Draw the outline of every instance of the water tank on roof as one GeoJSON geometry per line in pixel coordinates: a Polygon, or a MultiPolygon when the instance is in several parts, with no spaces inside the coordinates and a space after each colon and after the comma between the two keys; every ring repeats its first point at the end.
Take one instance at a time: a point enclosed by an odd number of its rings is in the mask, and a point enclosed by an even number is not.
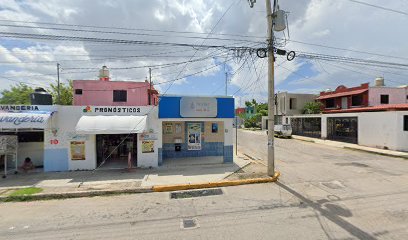
{"type": "Polygon", "coordinates": [[[34,93],[31,93],[30,95],[30,99],[31,105],[52,105],[53,103],[52,99],[52,95],[48,93],[45,89],[41,88],[36,88],[34,93]]]}
{"type": "Polygon", "coordinates": [[[384,78],[382,77],[377,77],[375,80],[375,86],[377,87],[381,87],[385,86],[384,82],[384,78]]]}
{"type": "Polygon", "coordinates": [[[108,70],[107,66],[103,66],[102,69],[99,70],[99,79],[102,81],[109,81],[110,79],[109,72],[109,68],[108,70]]]}

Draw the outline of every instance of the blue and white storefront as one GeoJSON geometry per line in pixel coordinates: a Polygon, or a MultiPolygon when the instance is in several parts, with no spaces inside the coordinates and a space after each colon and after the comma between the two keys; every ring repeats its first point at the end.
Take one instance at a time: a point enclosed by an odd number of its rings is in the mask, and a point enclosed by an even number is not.
{"type": "Polygon", "coordinates": [[[181,158],[218,157],[219,161],[226,163],[233,162],[233,121],[235,116],[234,109],[234,99],[231,97],[191,97],[169,96],[161,96],[159,103],[159,118],[162,128],[162,148],[158,148],[159,154],[159,165],[168,161],[176,161],[181,158]]]}

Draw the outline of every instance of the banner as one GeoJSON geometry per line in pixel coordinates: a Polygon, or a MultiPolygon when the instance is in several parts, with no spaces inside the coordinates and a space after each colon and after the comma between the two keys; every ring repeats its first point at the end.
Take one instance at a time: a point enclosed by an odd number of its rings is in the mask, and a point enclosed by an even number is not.
{"type": "Polygon", "coordinates": [[[70,145],[71,155],[71,160],[85,160],[85,142],[83,141],[71,141],[70,145]]]}
{"type": "Polygon", "coordinates": [[[188,150],[201,150],[201,123],[188,123],[188,127],[187,132],[188,136],[188,150]]]}

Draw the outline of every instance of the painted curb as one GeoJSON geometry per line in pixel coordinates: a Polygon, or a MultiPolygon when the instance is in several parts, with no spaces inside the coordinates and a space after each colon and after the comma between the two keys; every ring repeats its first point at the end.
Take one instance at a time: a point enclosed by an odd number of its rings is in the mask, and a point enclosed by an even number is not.
{"type": "Polygon", "coordinates": [[[199,189],[207,188],[220,187],[233,186],[249,184],[253,184],[264,183],[273,182],[277,181],[280,175],[280,171],[276,171],[274,176],[273,177],[265,178],[258,178],[239,180],[224,181],[216,182],[203,183],[193,184],[187,184],[171,185],[153,186],[152,188],[153,192],[159,192],[176,191],[180,190],[199,189]]]}

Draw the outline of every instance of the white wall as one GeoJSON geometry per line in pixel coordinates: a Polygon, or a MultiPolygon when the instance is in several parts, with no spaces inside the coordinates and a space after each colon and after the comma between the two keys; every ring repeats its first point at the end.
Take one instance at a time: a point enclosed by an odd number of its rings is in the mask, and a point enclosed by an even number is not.
{"type": "Polygon", "coordinates": [[[369,90],[369,106],[372,106],[381,105],[381,95],[389,95],[389,104],[396,104],[407,103],[407,96],[408,93],[406,88],[386,87],[370,87],[369,90]]]}
{"type": "Polygon", "coordinates": [[[408,115],[408,111],[385,111],[381,112],[371,112],[349,113],[327,114],[323,114],[321,123],[322,129],[321,136],[322,140],[327,138],[327,117],[358,117],[358,144],[360,145],[384,149],[385,148],[398,151],[408,151],[408,131],[403,131],[403,116],[408,115]]]}
{"type": "Polygon", "coordinates": [[[147,125],[148,131],[150,131],[156,134],[158,138],[157,140],[154,140],[154,152],[150,153],[142,153],[142,139],[141,141],[140,136],[138,133],[137,150],[138,157],[137,160],[137,166],[140,167],[144,168],[151,167],[158,167],[158,148],[162,148],[162,125],[158,118],[158,108],[156,107],[151,110],[151,111],[147,118],[147,125]]]}
{"type": "Polygon", "coordinates": [[[35,166],[43,166],[44,150],[44,142],[22,142],[18,143],[18,149],[17,154],[18,164],[20,167],[23,163],[26,157],[30,157],[32,161],[35,166]]]}
{"type": "Polygon", "coordinates": [[[230,118],[225,118],[227,119],[216,119],[214,120],[224,121],[224,146],[232,146],[233,144],[233,123],[234,119],[230,118]]]}

